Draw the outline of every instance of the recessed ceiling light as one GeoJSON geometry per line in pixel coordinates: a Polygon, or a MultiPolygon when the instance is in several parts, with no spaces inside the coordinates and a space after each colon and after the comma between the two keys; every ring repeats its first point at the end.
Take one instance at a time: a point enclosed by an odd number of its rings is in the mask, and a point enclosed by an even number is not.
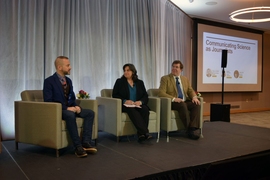
{"type": "Polygon", "coordinates": [[[207,5],[216,5],[218,3],[214,1],[210,1],[205,3],[207,5]]]}

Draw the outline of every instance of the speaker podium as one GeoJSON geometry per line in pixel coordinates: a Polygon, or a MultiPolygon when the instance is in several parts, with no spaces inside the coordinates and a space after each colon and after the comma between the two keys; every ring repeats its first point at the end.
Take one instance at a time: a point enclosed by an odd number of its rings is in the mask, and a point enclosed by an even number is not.
{"type": "Polygon", "coordinates": [[[211,122],[216,121],[221,121],[230,122],[230,109],[231,105],[229,104],[211,104],[210,109],[210,120],[211,122]]]}

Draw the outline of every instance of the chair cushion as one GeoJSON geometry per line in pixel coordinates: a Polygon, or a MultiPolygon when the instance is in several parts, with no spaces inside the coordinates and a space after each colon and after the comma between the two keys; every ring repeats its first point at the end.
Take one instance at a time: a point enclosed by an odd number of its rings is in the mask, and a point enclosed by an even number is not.
{"type": "Polygon", "coordinates": [[[45,101],[43,99],[43,91],[41,90],[26,90],[22,92],[21,95],[21,99],[24,101],[32,101],[37,102],[41,102],[45,101]]]}
{"type": "Polygon", "coordinates": [[[102,89],[101,92],[101,97],[112,97],[112,91],[114,90],[110,89],[102,89]]]}
{"type": "Polygon", "coordinates": [[[147,91],[147,92],[149,96],[158,97],[159,91],[159,89],[150,89],[148,90],[147,91]]]}
{"type": "MultiPolygon", "coordinates": [[[[122,121],[122,122],[126,122],[131,121],[127,113],[122,113],[121,117],[122,121]]],[[[156,115],[157,117],[156,112],[152,111],[151,111],[150,110],[149,120],[155,120],[157,119],[156,115]]]]}

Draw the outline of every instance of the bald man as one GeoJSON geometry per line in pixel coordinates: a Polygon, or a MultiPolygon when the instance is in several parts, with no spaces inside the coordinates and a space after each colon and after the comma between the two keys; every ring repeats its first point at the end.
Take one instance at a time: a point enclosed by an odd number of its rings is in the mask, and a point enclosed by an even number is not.
{"type": "Polygon", "coordinates": [[[43,90],[44,102],[56,102],[62,104],[62,119],[65,120],[67,129],[72,140],[75,150],[75,154],[79,157],[86,157],[88,152],[92,154],[97,152],[97,149],[91,145],[92,134],[92,130],[94,117],[94,112],[89,109],[83,109],[76,104],[75,97],[75,93],[74,93],[71,79],[65,75],[70,75],[71,67],[68,57],[62,56],[56,57],[55,63],[56,72],[51,76],[45,79],[44,84],[43,90]],[[79,138],[78,131],[76,121],[76,117],[80,117],[84,119],[83,127],[82,140],[79,138]]]}

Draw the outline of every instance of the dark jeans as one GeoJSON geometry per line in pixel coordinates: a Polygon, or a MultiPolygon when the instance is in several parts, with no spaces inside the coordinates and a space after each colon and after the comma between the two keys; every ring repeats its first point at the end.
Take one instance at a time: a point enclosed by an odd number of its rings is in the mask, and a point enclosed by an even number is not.
{"type": "Polygon", "coordinates": [[[174,110],[178,111],[179,116],[183,123],[187,128],[199,128],[200,120],[200,105],[197,105],[191,101],[186,101],[184,102],[179,103],[177,102],[172,102],[172,110],[174,110]]]}
{"type": "Polygon", "coordinates": [[[141,108],[130,108],[123,106],[122,107],[122,112],[126,112],[133,123],[137,130],[137,134],[139,135],[143,135],[147,133],[149,133],[148,127],[149,121],[149,114],[150,114],[148,106],[144,105],[142,105],[141,108]]]}
{"type": "Polygon", "coordinates": [[[88,109],[82,109],[80,114],[75,114],[74,112],[67,110],[63,110],[62,113],[62,119],[66,121],[66,126],[73,143],[74,147],[81,146],[82,143],[91,143],[92,135],[92,130],[94,117],[94,113],[92,110],[88,109]],[[82,142],[78,134],[78,129],[76,121],[76,117],[80,117],[84,119],[83,123],[82,142]]]}

